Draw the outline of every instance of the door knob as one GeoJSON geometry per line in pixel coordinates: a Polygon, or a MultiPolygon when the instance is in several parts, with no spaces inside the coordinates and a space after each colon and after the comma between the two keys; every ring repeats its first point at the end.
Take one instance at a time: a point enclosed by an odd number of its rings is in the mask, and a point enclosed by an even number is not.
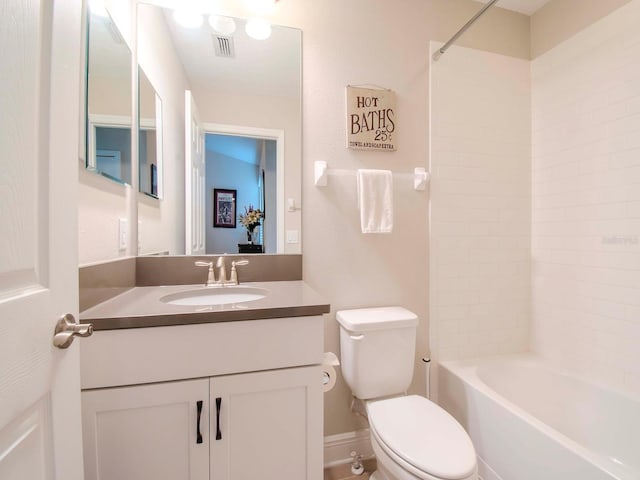
{"type": "Polygon", "coordinates": [[[93,325],[90,323],[80,325],[72,314],[65,314],[57,323],[54,332],[53,345],[64,350],[69,347],[73,341],[75,336],[86,337],[91,336],[93,332],[93,325]]]}

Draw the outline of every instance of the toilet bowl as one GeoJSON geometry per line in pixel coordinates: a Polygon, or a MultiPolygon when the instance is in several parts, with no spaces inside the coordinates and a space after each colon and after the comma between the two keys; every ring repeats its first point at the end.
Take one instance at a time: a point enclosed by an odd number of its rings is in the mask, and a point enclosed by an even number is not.
{"type": "Polygon", "coordinates": [[[365,402],[370,426],[372,446],[378,462],[378,470],[371,479],[376,480],[475,480],[477,476],[476,456],[471,440],[460,424],[449,414],[440,407],[424,397],[413,395],[365,402]]]}
{"type": "Polygon", "coordinates": [[[343,375],[355,397],[364,400],[371,433],[371,443],[378,462],[378,470],[371,475],[371,480],[476,480],[478,475],[475,450],[468,435],[461,425],[446,411],[426,398],[416,395],[405,395],[413,377],[416,333],[418,320],[415,314],[401,307],[382,307],[339,311],[336,316],[340,325],[341,363],[343,375]]]}

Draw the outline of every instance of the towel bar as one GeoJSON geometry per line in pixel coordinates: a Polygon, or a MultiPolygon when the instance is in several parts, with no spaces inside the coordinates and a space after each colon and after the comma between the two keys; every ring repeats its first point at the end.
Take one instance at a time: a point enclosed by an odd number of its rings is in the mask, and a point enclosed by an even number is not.
{"type": "MultiPolygon", "coordinates": [[[[329,169],[326,161],[315,161],[314,168],[314,176],[315,186],[320,187],[328,186],[328,175],[355,175],[355,170],[335,169],[329,169]]],[[[422,167],[415,167],[413,173],[393,173],[393,177],[412,178],[414,182],[413,188],[418,191],[422,191],[426,189],[426,185],[431,175],[422,167]]]]}

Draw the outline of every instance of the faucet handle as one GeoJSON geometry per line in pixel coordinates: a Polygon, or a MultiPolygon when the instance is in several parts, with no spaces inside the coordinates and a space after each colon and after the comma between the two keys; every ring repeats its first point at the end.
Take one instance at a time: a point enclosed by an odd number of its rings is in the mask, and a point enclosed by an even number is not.
{"type": "Polygon", "coordinates": [[[208,276],[206,284],[206,286],[211,286],[215,284],[215,280],[213,268],[213,262],[197,261],[195,261],[195,266],[208,267],[208,276]]]}
{"type": "Polygon", "coordinates": [[[247,265],[249,264],[249,260],[243,259],[244,260],[232,261],[232,269],[230,275],[229,283],[233,285],[238,285],[238,281],[237,272],[236,266],[242,266],[247,265]]]}

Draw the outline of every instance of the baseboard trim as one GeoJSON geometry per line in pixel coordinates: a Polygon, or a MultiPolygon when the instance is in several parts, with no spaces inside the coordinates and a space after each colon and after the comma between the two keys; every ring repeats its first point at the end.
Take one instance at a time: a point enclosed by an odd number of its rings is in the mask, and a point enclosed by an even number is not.
{"type": "Polygon", "coordinates": [[[369,429],[366,429],[327,436],[324,439],[324,467],[327,468],[351,462],[351,452],[355,451],[365,459],[370,458],[374,456],[370,441],[370,436],[369,429]]]}

